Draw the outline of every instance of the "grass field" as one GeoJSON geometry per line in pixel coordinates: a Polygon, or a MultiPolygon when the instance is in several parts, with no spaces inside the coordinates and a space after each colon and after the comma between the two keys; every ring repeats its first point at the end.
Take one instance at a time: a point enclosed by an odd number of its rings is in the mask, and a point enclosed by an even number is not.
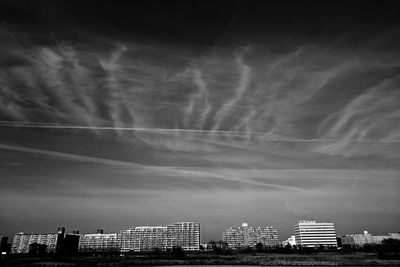
{"type": "Polygon", "coordinates": [[[286,254],[264,253],[226,255],[216,255],[209,253],[198,253],[188,254],[179,259],[175,258],[170,255],[126,255],[122,256],[118,255],[114,255],[65,257],[44,257],[40,258],[28,257],[16,257],[2,258],[0,261],[0,266],[91,266],[114,267],[139,266],[148,266],[195,265],[251,265],[274,266],[400,266],[400,259],[379,259],[376,253],[356,252],[357,253],[320,252],[311,254],[286,254]]]}

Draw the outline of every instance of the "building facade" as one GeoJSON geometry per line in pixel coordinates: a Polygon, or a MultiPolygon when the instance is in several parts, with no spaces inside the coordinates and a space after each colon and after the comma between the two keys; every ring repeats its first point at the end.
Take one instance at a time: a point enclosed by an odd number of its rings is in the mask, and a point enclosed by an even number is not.
{"type": "Polygon", "coordinates": [[[98,233],[94,234],[89,234],[81,235],[79,242],[79,251],[82,252],[104,252],[119,251],[121,248],[121,240],[120,235],[116,233],[106,234],[101,233],[98,233]]]}
{"type": "Polygon", "coordinates": [[[57,233],[34,234],[27,234],[22,232],[20,233],[16,233],[14,236],[11,247],[11,253],[28,253],[30,245],[35,243],[41,245],[46,245],[46,252],[51,253],[55,253],[59,248],[63,238],[61,234],[57,233]]]}
{"type": "Polygon", "coordinates": [[[167,226],[167,236],[166,241],[167,249],[171,249],[175,247],[180,247],[184,250],[188,251],[199,250],[200,248],[200,223],[194,222],[176,222],[178,223],[171,224],[167,226]]]}
{"type": "Polygon", "coordinates": [[[133,233],[134,229],[128,229],[126,230],[122,230],[120,231],[121,247],[121,252],[129,252],[131,249],[131,247],[133,252],[133,238],[130,237],[133,237],[133,233]]]}
{"type": "Polygon", "coordinates": [[[187,251],[200,249],[200,224],[196,222],[179,222],[164,226],[141,226],[126,230],[122,230],[120,233],[121,239],[121,252],[134,251],[149,251],[157,249],[164,250],[170,250],[175,247],[181,247],[182,249],[187,251]]]}
{"type": "Polygon", "coordinates": [[[230,227],[224,232],[222,236],[222,240],[227,242],[229,248],[244,247],[255,247],[258,243],[262,243],[265,246],[274,246],[279,244],[277,228],[268,226],[254,227],[248,226],[248,224],[244,222],[241,227],[230,227]]]}
{"type": "Polygon", "coordinates": [[[333,223],[319,222],[314,221],[316,220],[300,220],[297,224],[293,226],[296,244],[305,247],[317,247],[321,246],[332,247],[337,247],[337,243],[335,229],[333,223]]]}
{"type": "Polygon", "coordinates": [[[138,252],[143,251],[151,251],[157,249],[166,250],[166,237],[167,227],[163,226],[141,226],[126,230],[122,230],[120,234],[121,236],[121,251],[134,251],[138,252]]]}
{"type": "Polygon", "coordinates": [[[29,242],[28,244],[29,238],[29,234],[26,234],[22,232],[18,233],[16,233],[13,238],[13,240],[11,244],[11,253],[17,254],[22,253],[28,253],[29,247],[29,242]]]}

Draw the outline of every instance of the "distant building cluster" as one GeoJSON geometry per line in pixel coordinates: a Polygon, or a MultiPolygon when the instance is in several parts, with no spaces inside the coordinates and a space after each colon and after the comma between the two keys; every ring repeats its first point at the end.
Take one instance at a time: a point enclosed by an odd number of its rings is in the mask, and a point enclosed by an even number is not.
{"type": "Polygon", "coordinates": [[[368,244],[380,244],[386,239],[395,239],[400,240],[400,233],[391,233],[387,235],[373,236],[366,231],[362,234],[349,234],[340,237],[336,236],[334,224],[329,222],[318,222],[314,220],[301,220],[293,226],[293,236],[280,243],[278,239],[278,229],[271,226],[249,226],[245,221],[240,227],[229,227],[222,235],[222,240],[207,244],[201,244],[200,231],[200,222],[178,222],[163,226],[138,226],[126,230],[122,230],[118,233],[104,233],[102,229],[98,229],[96,233],[90,234],[79,234],[78,230],[66,234],[64,227],[59,227],[55,233],[16,233],[11,243],[7,243],[7,237],[1,235],[1,253],[5,254],[10,252],[15,254],[26,253],[36,254],[51,253],[57,253],[67,255],[71,255],[81,252],[131,252],[162,251],[170,251],[177,247],[185,251],[196,251],[201,249],[226,248],[236,249],[247,248],[265,247],[286,246],[294,246],[308,248],[329,247],[334,248],[342,246],[355,247],[362,247],[368,244]]]}
{"type": "Polygon", "coordinates": [[[141,226],[126,230],[122,230],[118,233],[104,234],[102,229],[98,229],[96,234],[85,234],[81,235],[77,232],[70,234],[65,234],[65,228],[61,227],[57,233],[39,234],[34,234],[18,233],[14,235],[11,247],[11,253],[30,253],[33,249],[32,245],[44,245],[47,253],[62,253],[85,252],[127,252],[132,251],[139,252],[156,250],[156,249],[164,251],[171,250],[175,247],[179,247],[187,251],[200,250],[200,223],[194,222],[178,222],[165,226],[141,226]]]}
{"type": "Polygon", "coordinates": [[[350,234],[343,236],[339,237],[342,246],[359,247],[361,247],[368,244],[381,244],[383,240],[388,239],[395,239],[400,240],[400,233],[388,233],[388,235],[384,235],[374,236],[367,232],[368,231],[363,231],[365,232],[361,234],[350,234]]]}
{"type": "Polygon", "coordinates": [[[348,234],[337,238],[333,223],[321,222],[317,222],[314,220],[300,220],[297,224],[293,226],[294,234],[289,238],[281,243],[284,246],[298,246],[311,248],[312,247],[346,247],[344,246],[353,247],[362,247],[367,244],[376,245],[382,244],[383,240],[392,239],[400,240],[400,233],[390,233],[386,235],[373,236],[366,231],[362,234],[348,234]]]}
{"type": "Polygon", "coordinates": [[[245,222],[239,227],[230,227],[224,232],[222,236],[222,240],[225,241],[230,248],[251,247],[256,247],[256,245],[260,243],[264,246],[275,246],[279,244],[277,228],[268,226],[264,226],[254,227],[250,226],[245,222]]]}

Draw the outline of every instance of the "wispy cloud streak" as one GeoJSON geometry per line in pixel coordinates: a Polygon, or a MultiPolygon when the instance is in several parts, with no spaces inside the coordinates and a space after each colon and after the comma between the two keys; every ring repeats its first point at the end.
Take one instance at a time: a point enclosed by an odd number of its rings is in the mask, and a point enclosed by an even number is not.
{"type": "MultiPolygon", "coordinates": [[[[177,134],[175,140],[160,137],[158,144],[164,143],[171,149],[185,149],[187,142],[181,139],[192,134],[202,135],[205,141],[221,136],[226,136],[225,143],[270,142],[319,142],[328,145],[304,147],[310,152],[336,156],[363,156],[372,144],[380,156],[387,156],[386,147],[378,148],[379,144],[396,143],[400,140],[399,119],[398,71],[400,59],[391,51],[369,51],[367,47],[351,53],[343,47],[329,48],[316,44],[292,45],[289,50],[276,51],[266,44],[255,44],[237,47],[217,47],[204,53],[195,47],[168,46],[158,43],[143,45],[137,42],[106,39],[89,46],[60,42],[44,45],[28,39],[29,46],[20,46],[17,41],[28,34],[22,32],[8,33],[3,27],[0,31],[3,36],[14,35],[0,44],[1,67],[0,72],[0,120],[37,122],[22,127],[81,129],[97,131],[112,130],[120,133],[128,131],[177,134]],[[354,150],[350,144],[355,142],[363,145],[354,150]],[[39,125],[43,120],[50,124],[39,125]]],[[[142,139],[150,145],[157,145],[149,140],[142,139]]]]}
{"type": "MultiPolygon", "coordinates": [[[[224,136],[239,136],[245,137],[249,135],[252,136],[264,136],[265,133],[261,132],[244,131],[232,130],[234,131],[224,130],[207,130],[189,129],[167,128],[154,128],[132,127],[113,127],[91,126],[64,125],[60,124],[50,125],[49,123],[44,125],[33,124],[25,122],[5,121],[0,121],[0,127],[28,128],[47,129],[68,129],[91,130],[99,130],[122,131],[165,133],[174,133],[178,134],[182,133],[195,134],[210,134],[224,136]]],[[[340,139],[299,139],[271,138],[269,139],[263,139],[263,141],[282,142],[334,142],[340,139]]],[[[400,140],[392,139],[385,140],[361,139],[348,139],[348,141],[364,143],[380,142],[385,143],[393,143],[400,142],[400,140]]]]}
{"type": "Polygon", "coordinates": [[[295,187],[269,183],[263,183],[243,178],[238,178],[233,175],[226,176],[219,174],[213,170],[207,170],[192,168],[172,167],[156,166],[146,165],[130,162],[109,159],[73,154],[43,149],[30,148],[26,147],[10,145],[0,144],[0,149],[27,153],[38,154],[53,157],[69,160],[91,163],[125,167],[129,167],[137,169],[141,169],[147,172],[147,175],[162,175],[162,177],[174,176],[185,177],[188,179],[196,178],[200,179],[206,177],[233,182],[238,182],[244,186],[258,186],[265,189],[274,189],[296,191],[302,191],[302,189],[295,187]]]}
{"type": "Polygon", "coordinates": [[[239,54],[236,58],[237,65],[240,75],[240,79],[238,84],[235,90],[234,95],[231,99],[228,99],[224,105],[220,108],[215,115],[215,123],[212,129],[217,130],[221,128],[221,124],[226,116],[228,116],[231,110],[238,102],[238,101],[242,99],[249,84],[251,72],[250,67],[243,62],[243,57],[239,54]]]}

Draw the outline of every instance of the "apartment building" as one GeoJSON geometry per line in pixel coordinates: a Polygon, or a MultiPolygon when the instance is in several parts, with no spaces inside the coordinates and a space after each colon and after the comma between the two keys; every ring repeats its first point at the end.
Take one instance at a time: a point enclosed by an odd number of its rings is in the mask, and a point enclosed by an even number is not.
{"type": "Polygon", "coordinates": [[[200,248],[200,223],[194,222],[179,222],[167,225],[167,249],[171,249],[174,247],[180,247],[184,250],[188,251],[199,250],[200,248]]]}
{"type": "Polygon", "coordinates": [[[265,246],[274,246],[279,244],[277,228],[269,226],[262,226],[254,227],[250,226],[245,222],[239,227],[230,227],[224,232],[222,236],[222,240],[227,242],[229,248],[246,247],[255,247],[259,243],[261,243],[265,246]]]}
{"type": "Polygon", "coordinates": [[[79,242],[79,251],[82,252],[98,252],[115,251],[119,251],[121,248],[121,239],[119,234],[115,233],[108,234],[104,234],[101,232],[99,232],[95,234],[89,234],[81,235],[79,242]]]}
{"type": "Polygon", "coordinates": [[[56,252],[63,238],[61,234],[57,233],[31,234],[21,232],[15,234],[11,246],[11,253],[28,253],[30,245],[35,243],[43,245],[46,245],[46,252],[51,253],[56,252]]]}
{"type": "Polygon", "coordinates": [[[196,222],[178,222],[165,226],[141,226],[126,230],[122,230],[120,233],[121,239],[121,251],[125,252],[130,251],[150,251],[155,249],[166,250],[170,250],[173,248],[178,246],[187,251],[200,249],[200,224],[196,222]]]}

